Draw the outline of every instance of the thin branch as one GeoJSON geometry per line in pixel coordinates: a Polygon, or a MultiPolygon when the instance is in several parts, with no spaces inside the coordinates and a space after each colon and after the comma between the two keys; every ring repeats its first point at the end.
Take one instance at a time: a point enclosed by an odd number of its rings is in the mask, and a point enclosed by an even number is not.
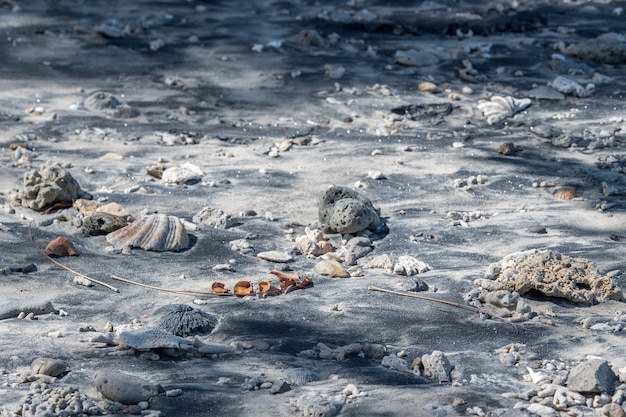
{"type": "Polygon", "coordinates": [[[201,291],[172,289],[164,288],[141,283],[124,278],[115,275],[111,275],[112,279],[134,285],[146,288],[155,290],[160,291],[183,294],[204,295],[227,296],[234,296],[234,294],[226,293],[221,293],[201,291]]]}
{"type": "Polygon", "coordinates": [[[516,325],[511,321],[499,316],[492,314],[488,312],[483,309],[451,301],[425,296],[404,292],[385,289],[374,286],[368,286],[368,290],[382,292],[397,295],[413,298],[429,301],[435,302],[448,305],[467,310],[481,314],[485,314],[494,317],[512,325],[515,330],[515,334],[519,334],[519,331],[516,325]]]}
{"type": "Polygon", "coordinates": [[[37,250],[51,262],[56,265],[78,276],[105,287],[115,292],[119,293],[119,289],[115,287],[101,281],[78,272],[57,261],[51,257],[42,250],[36,243],[32,235],[31,227],[29,223],[29,235],[31,242],[37,250]]]}

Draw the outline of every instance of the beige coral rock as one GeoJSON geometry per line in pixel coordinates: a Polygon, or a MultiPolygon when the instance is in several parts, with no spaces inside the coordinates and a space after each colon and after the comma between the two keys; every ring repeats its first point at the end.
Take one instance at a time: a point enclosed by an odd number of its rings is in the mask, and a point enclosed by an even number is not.
{"type": "Polygon", "coordinates": [[[592,304],[609,300],[619,300],[623,298],[623,293],[609,277],[601,276],[591,262],[582,258],[574,258],[564,255],[554,250],[532,250],[514,253],[506,256],[499,262],[489,265],[486,276],[504,285],[505,289],[524,295],[533,289],[547,296],[563,298],[576,302],[592,304]]]}

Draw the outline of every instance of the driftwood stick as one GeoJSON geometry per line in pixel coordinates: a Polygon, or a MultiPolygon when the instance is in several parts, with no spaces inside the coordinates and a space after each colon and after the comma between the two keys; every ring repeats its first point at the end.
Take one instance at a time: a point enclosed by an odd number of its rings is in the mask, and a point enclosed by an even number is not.
{"type": "Polygon", "coordinates": [[[42,250],[36,243],[32,235],[31,228],[29,224],[29,235],[31,242],[38,251],[44,256],[52,263],[58,266],[63,269],[92,282],[98,284],[107,288],[115,292],[119,293],[119,289],[106,283],[86,275],[78,272],[57,261],[51,257],[42,250]]]}
{"type": "Polygon", "coordinates": [[[368,286],[368,290],[382,292],[397,295],[430,301],[448,305],[467,310],[471,311],[476,313],[483,314],[496,318],[512,325],[515,330],[515,334],[519,334],[519,331],[516,325],[512,322],[503,317],[492,314],[488,312],[483,309],[451,301],[415,294],[405,292],[397,291],[381,288],[374,286],[368,286]]]}
{"type": "Polygon", "coordinates": [[[234,296],[234,294],[226,293],[220,293],[203,291],[189,290],[171,289],[160,287],[150,285],[141,283],[124,278],[120,277],[116,275],[111,275],[112,279],[134,285],[154,290],[166,292],[183,294],[202,295],[228,296],[234,296]]]}

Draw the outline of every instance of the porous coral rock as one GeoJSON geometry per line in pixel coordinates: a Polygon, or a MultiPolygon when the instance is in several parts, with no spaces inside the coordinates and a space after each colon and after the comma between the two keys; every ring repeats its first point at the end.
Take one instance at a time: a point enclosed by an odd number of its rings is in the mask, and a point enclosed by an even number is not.
{"type": "Polygon", "coordinates": [[[47,161],[41,165],[40,170],[33,170],[29,171],[24,174],[24,189],[21,196],[23,205],[34,210],[40,210],[55,203],[62,202],[71,202],[81,198],[92,199],[90,194],[82,190],[78,183],[67,170],[57,163],[51,161],[47,161]]]}
{"type": "Polygon", "coordinates": [[[356,191],[346,187],[334,186],[328,189],[320,200],[319,209],[319,219],[323,226],[326,232],[332,232],[344,234],[355,234],[366,230],[375,231],[381,228],[383,224],[376,210],[370,200],[360,194],[356,191]]]}
{"type": "Polygon", "coordinates": [[[512,253],[496,263],[492,264],[487,268],[486,277],[492,279],[503,284],[505,289],[524,295],[533,289],[547,296],[563,298],[579,303],[593,304],[609,300],[621,300],[623,296],[622,292],[609,277],[601,276],[590,261],[582,258],[574,258],[564,255],[554,250],[534,250],[512,253]]]}

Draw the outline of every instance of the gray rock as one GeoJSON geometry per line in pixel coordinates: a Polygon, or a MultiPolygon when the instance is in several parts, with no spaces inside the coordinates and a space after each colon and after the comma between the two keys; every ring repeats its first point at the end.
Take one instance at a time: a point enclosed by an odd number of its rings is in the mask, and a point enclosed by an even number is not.
{"type": "Polygon", "coordinates": [[[140,351],[144,351],[152,349],[166,349],[168,348],[177,349],[181,347],[181,345],[190,345],[191,341],[175,335],[167,331],[155,328],[147,327],[122,332],[118,335],[118,339],[121,345],[135,349],[140,351]]]}
{"type": "Polygon", "coordinates": [[[378,229],[382,226],[382,222],[377,212],[373,206],[370,200],[350,188],[338,186],[333,186],[326,191],[320,201],[319,210],[319,219],[325,229],[325,232],[332,232],[344,234],[352,234],[368,230],[374,231],[378,229]]]}
{"type": "Polygon", "coordinates": [[[90,236],[105,235],[126,226],[128,223],[126,218],[103,212],[97,212],[92,215],[84,219],[81,228],[81,232],[86,235],[90,236]]]}
{"type": "Polygon", "coordinates": [[[274,381],[270,389],[269,390],[270,394],[281,394],[287,392],[291,390],[291,388],[290,384],[283,380],[277,380],[275,381],[274,381]]]}
{"type": "Polygon", "coordinates": [[[604,392],[613,394],[618,379],[606,360],[598,359],[590,359],[578,365],[571,370],[568,377],[567,384],[569,389],[582,393],[600,393],[604,392]]]}
{"type": "Polygon", "coordinates": [[[372,242],[368,238],[364,237],[355,237],[350,239],[345,246],[345,261],[344,261],[346,265],[355,265],[357,260],[365,256],[370,253],[373,249],[372,242]]]}
{"type": "Polygon", "coordinates": [[[315,372],[309,369],[305,368],[292,368],[285,371],[285,375],[287,380],[293,384],[298,385],[304,385],[311,382],[320,380],[320,376],[315,372]]]}
{"type": "Polygon", "coordinates": [[[83,103],[84,107],[90,110],[103,110],[114,109],[121,105],[121,102],[114,96],[110,93],[106,92],[95,92],[86,98],[83,103]]]}
{"type": "Polygon", "coordinates": [[[147,401],[152,397],[158,394],[158,387],[151,385],[149,381],[139,377],[115,371],[99,370],[94,375],[93,380],[98,391],[107,399],[127,405],[136,404],[143,401],[147,401]]]}
{"type": "Polygon", "coordinates": [[[35,170],[28,171],[24,175],[24,189],[21,196],[23,205],[34,210],[41,210],[47,206],[60,202],[71,202],[80,198],[92,199],[91,195],[83,191],[77,182],[70,173],[58,164],[52,161],[47,161],[41,166],[39,171],[35,170]]]}
{"type": "Polygon", "coordinates": [[[67,370],[67,364],[63,361],[51,358],[39,357],[35,358],[31,364],[31,368],[34,374],[46,375],[54,377],[57,377],[63,373],[67,370]]]}

